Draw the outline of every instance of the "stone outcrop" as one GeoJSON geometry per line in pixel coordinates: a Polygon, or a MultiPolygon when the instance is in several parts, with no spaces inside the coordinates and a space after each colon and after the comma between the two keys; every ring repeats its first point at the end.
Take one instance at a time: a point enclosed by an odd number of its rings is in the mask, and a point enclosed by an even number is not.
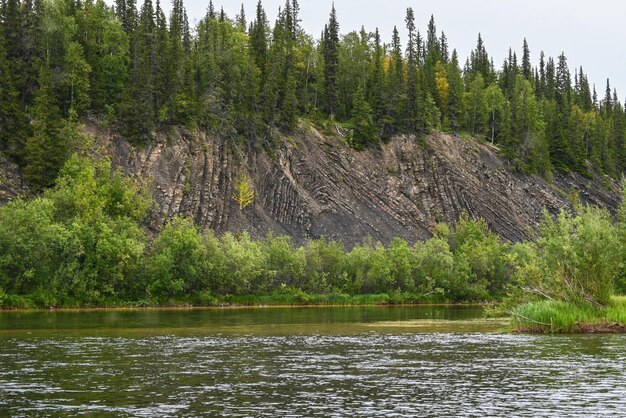
{"type": "Polygon", "coordinates": [[[17,165],[11,162],[5,157],[0,154],[0,205],[8,203],[16,199],[20,196],[27,195],[29,191],[22,178],[18,169],[17,165]]]}
{"type": "MultiPolygon", "coordinates": [[[[406,136],[396,137],[380,149],[358,152],[347,147],[339,136],[324,135],[312,128],[304,127],[270,151],[243,149],[232,141],[181,128],[172,129],[166,134],[158,134],[148,146],[134,147],[118,135],[87,122],[84,131],[95,138],[94,154],[108,155],[116,166],[129,175],[143,179],[153,192],[155,204],[147,226],[156,232],[172,218],[179,215],[193,218],[199,226],[213,229],[218,233],[247,231],[253,236],[261,236],[271,231],[292,236],[297,243],[309,238],[325,237],[342,240],[350,246],[368,237],[387,243],[396,236],[412,242],[429,237],[434,226],[438,221],[455,222],[463,212],[485,219],[493,231],[509,241],[528,239],[546,210],[553,215],[563,208],[573,209],[567,195],[575,189],[583,202],[604,206],[615,212],[619,202],[619,186],[615,181],[605,178],[588,179],[576,174],[556,175],[550,184],[541,178],[512,172],[494,148],[460,136],[437,133],[420,140],[406,136]],[[242,210],[233,197],[238,176],[243,173],[247,174],[253,185],[255,196],[253,204],[242,210]]],[[[27,192],[14,165],[0,158],[0,203],[5,203],[27,192]]]]}
{"type": "Polygon", "coordinates": [[[228,141],[179,128],[166,135],[159,135],[151,145],[136,149],[123,140],[95,134],[108,145],[115,164],[129,174],[149,179],[154,193],[156,208],[150,221],[151,228],[158,229],[175,215],[191,216],[200,226],[214,229],[219,234],[229,231],[247,231],[255,237],[271,231],[292,236],[297,242],[322,236],[340,239],[349,244],[358,243],[368,236],[386,243],[398,235],[411,242],[429,237],[433,226],[440,221],[455,222],[464,211],[471,216],[484,218],[493,230],[507,240],[516,241],[528,238],[546,210],[553,215],[563,208],[572,209],[567,193],[577,189],[583,202],[601,205],[615,211],[619,201],[619,187],[614,181],[604,178],[587,179],[577,174],[557,175],[551,184],[539,177],[512,173],[494,148],[455,135],[433,134],[420,141],[412,137],[397,137],[377,150],[358,152],[347,147],[340,138],[324,135],[312,128],[301,128],[300,132],[281,141],[281,145],[270,153],[266,151],[245,151],[228,141]],[[242,211],[233,197],[236,178],[242,172],[247,173],[253,183],[255,194],[254,203],[242,211]]]}

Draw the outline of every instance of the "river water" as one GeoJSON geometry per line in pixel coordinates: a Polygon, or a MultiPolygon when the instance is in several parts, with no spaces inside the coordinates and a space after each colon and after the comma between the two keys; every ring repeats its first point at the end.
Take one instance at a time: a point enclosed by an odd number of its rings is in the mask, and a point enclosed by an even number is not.
{"type": "Polygon", "coordinates": [[[0,313],[0,416],[101,416],[158,417],[181,416],[308,416],[331,417],[378,416],[390,417],[439,416],[626,416],[626,337],[620,335],[598,336],[554,336],[520,335],[502,332],[503,322],[480,320],[481,308],[439,307],[357,307],[353,308],[286,308],[223,310],[124,311],[0,313]]]}

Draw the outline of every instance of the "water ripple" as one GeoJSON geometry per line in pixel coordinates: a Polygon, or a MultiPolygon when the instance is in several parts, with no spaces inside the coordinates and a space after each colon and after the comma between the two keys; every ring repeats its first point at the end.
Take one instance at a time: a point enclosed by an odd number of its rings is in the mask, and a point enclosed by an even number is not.
{"type": "Polygon", "coordinates": [[[471,415],[564,416],[626,415],[626,388],[626,336],[535,336],[490,334],[411,334],[389,335],[369,333],[349,336],[233,336],[124,338],[120,337],[83,338],[75,337],[7,339],[0,349],[0,415],[21,416],[77,415],[90,414],[117,416],[158,417],[212,415],[247,416],[378,416],[405,417],[419,415],[467,416],[471,415]]]}

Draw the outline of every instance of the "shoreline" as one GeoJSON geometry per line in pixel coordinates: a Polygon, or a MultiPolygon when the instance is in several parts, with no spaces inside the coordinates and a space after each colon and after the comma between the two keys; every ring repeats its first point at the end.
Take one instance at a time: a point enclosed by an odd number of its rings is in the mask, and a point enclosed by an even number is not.
{"type": "Polygon", "coordinates": [[[192,305],[170,306],[161,306],[157,305],[151,306],[116,306],[108,307],[104,306],[88,307],[34,308],[0,308],[0,313],[19,313],[42,312],[59,312],[63,313],[82,312],[118,311],[122,312],[127,311],[193,311],[216,310],[244,310],[248,309],[252,310],[273,309],[308,308],[334,308],[367,307],[388,308],[411,307],[479,307],[489,306],[489,303],[402,303],[398,304],[388,303],[372,303],[334,304],[329,303],[325,304],[293,304],[261,305],[247,305],[239,304],[211,306],[196,306],[192,305]]]}
{"type": "Polygon", "coordinates": [[[533,302],[518,306],[512,313],[511,324],[514,332],[538,334],[626,334],[626,297],[614,295],[606,307],[595,307],[589,304],[550,300],[533,302]]]}
{"type": "Polygon", "coordinates": [[[615,335],[626,334],[626,324],[614,323],[592,323],[577,323],[574,329],[567,331],[563,330],[555,331],[538,327],[533,327],[515,328],[512,332],[514,333],[534,335],[545,335],[547,334],[558,335],[615,335]]]}

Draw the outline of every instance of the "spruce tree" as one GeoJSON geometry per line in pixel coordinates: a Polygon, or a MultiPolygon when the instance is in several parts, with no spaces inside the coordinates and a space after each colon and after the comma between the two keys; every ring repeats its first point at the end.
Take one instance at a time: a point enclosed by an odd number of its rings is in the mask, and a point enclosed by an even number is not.
{"type": "Polygon", "coordinates": [[[463,81],[458,59],[456,48],[452,53],[451,59],[447,66],[447,79],[449,87],[448,90],[447,107],[446,105],[448,123],[451,130],[456,133],[459,129],[461,125],[461,119],[464,112],[464,99],[463,101],[464,90],[463,81]]]}
{"type": "Polygon", "coordinates": [[[448,46],[447,38],[444,32],[442,30],[440,41],[441,60],[442,60],[444,64],[446,64],[450,61],[450,57],[449,53],[448,46]]]}
{"type": "Polygon", "coordinates": [[[157,119],[155,74],[157,64],[155,46],[155,13],[151,0],[145,0],[142,6],[139,23],[134,33],[130,82],[130,88],[126,99],[125,114],[125,126],[128,136],[134,141],[147,139],[157,119]]]}
{"type": "Polygon", "coordinates": [[[262,80],[265,80],[267,60],[268,58],[268,32],[269,32],[266,14],[263,8],[261,0],[258,1],[256,12],[256,18],[252,25],[250,33],[251,52],[258,67],[261,70],[262,80]]]}
{"type": "Polygon", "coordinates": [[[239,31],[245,33],[247,30],[247,24],[244,6],[242,3],[241,6],[240,12],[236,17],[237,27],[239,31]]]}
{"type": "Polygon", "coordinates": [[[404,64],[399,33],[397,27],[394,26],[392,37],[390,72],[388,79],[388,91],[392,92],[390,102],[390,113],[393,120],[393,124],[396,129],[400,129],[403,124],[403,119],[405,106],[406,88],[404,74],[404,64]]]}
{"type": "Polygon", "coordinates": [[[374,122],[380,127],[384,135],[387,130],[387,125],[391,123],[391,119],[389,112],[388,96],[385,91],[385,75],[383,65],[384,53],[380,35],[377,27],[374,36],[374,46],[372,58],[372,66],[370,75],[368,92],[369,96],[369,103],[373,113],[374,122]]]}
{"type": "Polygon", "coordinates": [[[23,150],[24,141],[24,137],[28,127],[26,119],[20,103],[20,95],[15,85],[15,80],[10,69],[11,67],[4,46],[4,39],[0,35],[0,150],[4,151],[19,161],[23,150]]]}
{"type": "Polygon", "coordinates": [[[52,76],[51,70],[47,66],[43,66],[38,77],[40,85],[36,95],[31,114],[33,134],[27,139],[24,156],[25,162],[24,177],[34,190],[40,191],[53,185],[57,174],[67,157],[69,149],[68,137],[63,132],[64,122],[58,105],[53,93],[52,76]]]}
{"type": "Polygon", "coordinates": [[[339,54],[339,24],[337,19],[335,7],[333,3],[329,21],[325,28],[323,44],[324,70],[324,90],[327,114],[333,119],[337,113],[338,107],[338,76],[339,54]]]}
{"type": "Polygon", "coordinates": [[[408,33],[407,56],[407,91],[406,113],[405,117],[406,123],[406,127],[411,131],[416,131],[419,126],[419,105],[418,101],[420,97],[420,87],[418,83],[418,66],[419,60],[417,37],[414,14],[413,9],[409,7],[407,10],[405,21],[408,33]]]}
{"type": "Polygon", "coordinates": [[[526,38],[524,38],[523,46],[522,69],[522,73],[525,78],[530,81],[532,76],[532,68],[530,58],[530,52],[526,38]]]}
{"type": "Polygon", "coordinates": [[[362,150],[371,145],[378,143],[378,139],[376,130],[376,126],[373,120],[371,108],[365,99],[364,89],[360,86],[356,93],[352,107],[352,114],[351,121],[354,128],[351,141],[353,147],[358,150],[362,150]]]}

